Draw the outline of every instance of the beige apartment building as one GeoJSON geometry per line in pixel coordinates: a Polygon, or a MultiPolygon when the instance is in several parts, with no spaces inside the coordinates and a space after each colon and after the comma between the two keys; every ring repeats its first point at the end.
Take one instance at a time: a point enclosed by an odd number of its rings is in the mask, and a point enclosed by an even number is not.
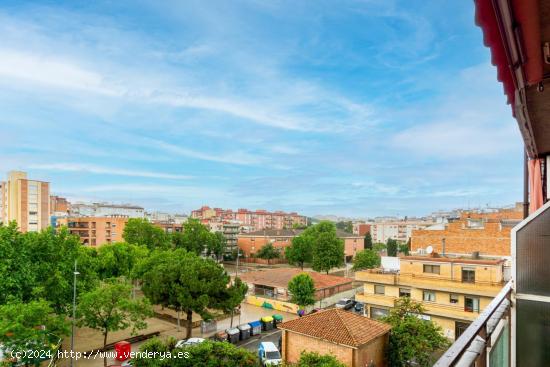
{"type": "Polygon", "coordinates": [[[7,222],[16,221],[21,232],[38,231],[48,227],[50,223],[50,206],[49,183],[41,181],[33,180],[28,179],[26,172],[16,171],[8,172],[7,181],[0,183],[0,193],[1,197],[0,202],[0,221],[7,222]]]}
{"type": "Polygon", "coordinates": [[[400,258],[400,270],[396,272],[385,271],[381,269],[374,269],[356,272],[355,280],[364,282],[363,292],[356,295],[356,300],[365,303],[365,313],[372,318],[377,319],[387,315],[399,297],[410,297],[414,300],[422,303],[426,312],[418,317],[433,321],[442,328],[445,336],[452,340],[456,339],[480,313],[500,291],[504,284],[503,267],[504,259],[480,259],[441,257],[436,256],[408,256],[400,258]]]}
{"type": "Polygon", "coordinates": [[[66,226],[71,234],[79,236],[82,244],[88,246],[95,247],[116,242],[119,242],[123,240],[122,236],[124,228],[128,219],[125,217],[66,217],[57,219],[57,226],[59,227],[66,226]]]}

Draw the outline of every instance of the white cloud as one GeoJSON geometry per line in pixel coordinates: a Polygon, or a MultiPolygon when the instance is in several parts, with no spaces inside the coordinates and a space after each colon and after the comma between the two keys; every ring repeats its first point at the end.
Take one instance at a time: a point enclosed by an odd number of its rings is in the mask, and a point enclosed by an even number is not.
{"type": "Polygon", "coordinates": [[[95,174],[100,174],[120,176],[136,177],[153,178],[164,179],[185,180],[193,178],[192,176],[176,174],[165,173],[146,171],[121,169],[87,164],[61,163],[54,164],[35,164],[28,167],[29,169],[55,171],[76,172],[83,172],[95,174]]]}

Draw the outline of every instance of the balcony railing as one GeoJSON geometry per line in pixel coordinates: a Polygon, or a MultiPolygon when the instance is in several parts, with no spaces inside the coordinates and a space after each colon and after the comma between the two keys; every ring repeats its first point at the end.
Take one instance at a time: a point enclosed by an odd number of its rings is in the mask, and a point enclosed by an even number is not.
{"type": "Polygon", "coordinates": [[[500,292],[483,311],[480,315],[463,333],[441,357],[433,367],[470,366],[474,365],[479,366],[503,366],[510,365],[510,335],[509,331],[510,319],[510,312],[512,285],[511,280],[503,288],[500,292]],[[497,356],[493,357],[491,354],[493,350],[497,351],[502,349],[506,350],[504,361],[497,356]],[[503,338],[498,335],[495,339],[493,335],[497,330],[503,335],[508,336],[503,338]],[[498,326],[501,320],[507,321],[503,327],[499,331],[498,326]],[[487,363],[488,360],[494,360],[499,360],[498,364],[487,363]],[[495,348],[497,343],[503,343],[501,348],[495,348]],[[504,331],[507,327],[508,332],[504,331]]]}

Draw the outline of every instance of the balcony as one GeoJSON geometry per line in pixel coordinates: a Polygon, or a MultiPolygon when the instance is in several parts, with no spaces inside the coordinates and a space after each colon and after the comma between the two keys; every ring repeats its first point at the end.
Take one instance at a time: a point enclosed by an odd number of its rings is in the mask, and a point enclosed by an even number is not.
{"type": "Polygon", "coordinates": [[[358,301],[373,305],[383,306],[388,307],[394,307],[397,297],[378,294],[366,293],[357,293],[355,296],[356,301],[358,301]]]}
{"type": "Polygon", "coordinates": [[[360,271],[355,273],[355,279],[358,281],[390,285],[397,285],[397,273],[393,272],[385,272],[380,269],[371,269],[373,270],[360,271]]]}

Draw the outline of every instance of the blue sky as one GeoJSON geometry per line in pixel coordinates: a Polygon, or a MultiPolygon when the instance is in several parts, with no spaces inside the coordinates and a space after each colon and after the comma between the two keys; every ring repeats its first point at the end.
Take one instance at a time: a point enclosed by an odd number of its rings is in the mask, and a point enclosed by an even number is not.
{"type": "Polygon", "coordinates": [[[521,200],[522,141],[479,31],[475,25],[472,1],[253,1],[46,1],[42,2],[2,1],[0,9],[0,175],[11,169],[26,169],[31,177],[50,181],[52,192],[76,200],[94,200],[138,203],[151,210],[185,212],[204,204],[222,207],[298,211],[309,215],[332,214],[360,217],[383,215],[421,215],[436,210],[471,206],[506,205],[521,200]]]}

